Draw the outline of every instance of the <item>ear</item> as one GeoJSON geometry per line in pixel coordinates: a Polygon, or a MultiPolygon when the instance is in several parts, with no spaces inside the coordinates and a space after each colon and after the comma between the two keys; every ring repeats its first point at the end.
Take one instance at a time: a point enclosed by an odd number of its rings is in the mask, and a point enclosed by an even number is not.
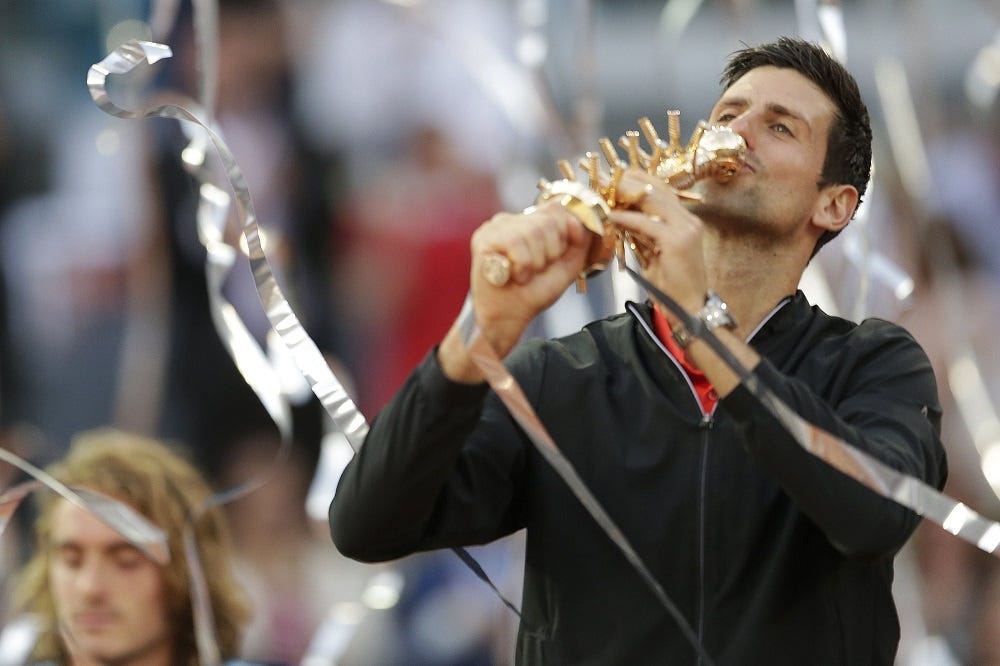
{"type": "Polygon", "coordinates": [[[855,187],[844,184],[827,185],[820,191],[812,219],[812,223],[823,231],[838,232],[844,228],[852,219],[860,197],[855,187]]]}

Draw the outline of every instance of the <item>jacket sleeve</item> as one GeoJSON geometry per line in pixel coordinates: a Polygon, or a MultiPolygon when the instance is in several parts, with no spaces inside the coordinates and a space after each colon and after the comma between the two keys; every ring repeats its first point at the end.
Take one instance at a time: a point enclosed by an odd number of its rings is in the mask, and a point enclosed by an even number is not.
{"type": "Polygon", "coordinates": [[[518,472],[524,466],[520,433],[485,384],[472,386],[453,383],[441,373],[434,350],[428,355],[386,407],[375,418],[364,445],[344,471],[328,513],[332,539],[339,550],[348,557],[370,562],[394,559],[417,551],[489,542],[520,527],[514,506],[518,472]]]}
{"type": "MultiPolygon", "coordinates": [[[[933,371],[924,350],[901,328],[873,319],[860,326],[845,348],[837,350],[840,367],[832,365],[825,383],[840,382],[833,403],[820,398],[811,387],[778,371],[773,364],[764,359],[754,371],[759,380],[806,420],[895,469],[940,489],[947,478],[947,466],[940,438],[941,413],[933,371]]],[[[881,496],[811,454],[741,385],[722,402],[736,420],[750,454],[771,472],[804,513],[823,530],[832,544],[846,556],[864,558],[891,557],[910,536],[921,519],[915,512],[881,496]]]]}

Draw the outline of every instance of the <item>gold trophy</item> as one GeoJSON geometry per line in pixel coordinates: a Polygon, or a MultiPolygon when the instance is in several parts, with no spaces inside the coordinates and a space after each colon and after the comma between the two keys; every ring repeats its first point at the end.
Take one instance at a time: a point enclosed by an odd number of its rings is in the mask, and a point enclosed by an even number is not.
{"type": "MultiPolygon", "coordinates": [[[[640,132],[632,130],[620,138],[619,145],[627,151],[628,162],[622,161],[611,140],[604,136],[599,143],[610,173],[601,173],[598,155],[589,151],[579,165],[588,177],[587,186],[577,180],[572,167],[565,159],[557,164],[564,178],[553,182],[541,179],[536,204],[555,198],[589,230],[595,234],[588,257],[588,265],[577,281],[578,292],[585,291],[587,278],[607,268],[613,256],[617,257],[620,266],[625,267],[625,246],[631,248],[644,267],[648,253],[656,251],[649,240],[607,224],[610,210],[617,207],[627,208],[637,206],[642,200],[625,200],[618,191],[618,185],[627,169],[640,169],[661,179],[675,189],[681,198],[698,199],[693,195],[683,192],[700,179],[708,177],[723,181],[733,178],[745,162],[746,146],[744,139],[729,127],[699,122],[686,147],[680,145],[680,111],[671,110],[667,112],[669,142],[662,141],[648,117],[641,118],[638,123],[652,152],[646,152],[640,145],[640,132]]],[[[498,252],[484,256],[483,275],[491,285],[501,287],[509,281],[511,265],[508,258],[498,252]]]]}

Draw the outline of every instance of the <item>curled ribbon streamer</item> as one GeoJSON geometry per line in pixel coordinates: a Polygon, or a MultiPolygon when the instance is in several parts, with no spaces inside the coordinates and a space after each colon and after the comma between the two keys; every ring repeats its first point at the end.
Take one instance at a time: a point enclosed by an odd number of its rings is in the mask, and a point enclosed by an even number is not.
{"type": "Polygon", "coordinates": [[[956,536],[986,552],[1000,557],[1000,523],[988,519],[916,478],[902,473],[832,434],[808,422],[779,398],[739,361],[698,318],[688,314],[673,300],[632,269],[626,268],[630,275],[681,319],[692,332],[706,342],[712,349],[739,377],[744,386],[769,410],[805,450],[884,497],[910,509],[956,536]]]}
{"type": "MultiPolygon", "coordinates": [[[[627,265],[624,270],[640,285],[678,316],[692,333],[704,340],[740,378],[744,385],[783,426],[805,450],[882,496],[910,509],[956,536],[988,553],[1000,556],[1000,523],[988,519],[916,478],[902,473],[826,431],[808,422],[759,381],[715,336],[699,319],[688,314],[674,301],[627,265]]],[[[459,317],[461,336],[472,360],[538,451],[553,468],[612,541],[622,552],[675,620],[683,633],[706,663],[712,663],[693,631],[623,534],[590,491],[547,431],[517,382],[482,335],[476,319],[470,293],[459,317]]]]}
{"type": "MultiPolygon", "coordinates": [[[[292,439],[291,409],[280,389],[277,373],[233,307],[222,295],[223,285],[235,262],[236,250],[222,240],[230,202],[229,195],[211,182],[211,176],[205,161],[209,127],[199,123],[206,131],[189,131],[191,139],[182,156],[185,167],[200,183],[197,216],[198,236],[206,251],[206,281],[213,324],[231,358],[278,428],[282,440],[275,461],[280,464],[288,457],[292,439]]],[[[200,660],[204,664],[218,664],[221,658],[215,639],[214,618],[194,535],[196,522],[208,510],[241,497],[262,486],[279,465],[274,465],[266,473],[211,496],[189,514],[183,533],[185,554],[191,578],[192,609],[200,660]]],[[[158,116],[186,120],[195,115],[175,105],[166,105],[144,112],[130,112],[115,106],[107,93],[106,80],[109,75],[129,72],[143,62],[150,64],[171,56],[170,47],[161,44],[132,41],[122,45],[88,72],[88,87],[95,102],[103,110],[114,116],[129,119],[158,116]]],[[[199,3],[195,11],[212,16],[205,6],[211,3],[199,3]]],[[[212,22],[196,18],[196,22],[203,27],[212,22]]],[[[203,76],[213,66],[203,65],[203,76]]],[[[209,86],[203,83],[201,87],[204,92],[209,86]]]]}
{"type": "Polygon", "coordinates": [[[159,40],[165,40],[175,24],[178,13],[180,0],[156,0],[153,6],[149,23],[153,37],[159,40]]]}
{"type": "Polygon", "coordinates": [[[0,448],[0,459],[20,469],[36,480],[13,485],[0,496],[0,536],[4,532],[12,516],[24,498],[31,492],[44,486],[52,490],[71,503],[89,512],[117,532],[126,540],[159,564],[164,565],[171,560],[165,532],[141,515],[123,503],[100,493],[81,488],[70,488],[43,470],[5,449],[0,448]]]}
{"type": "MultiPolygon", "coordinates": [[[[888,288],[893,297],[902,308],[907,308],[911,303],[913,280],[905,271],[872,247],[868,222],[874,191],[875,171],[874,164],[864,199],[857,209],[852,226],[853,232],[845,237],[846,242],[842,247],[849,261],[858,267],[858,284],[853,300],[852,320],[860,321],[866,316],[872,279],[876,280],[888,288]]],[[[847,41],[843,10],[838,0],[795,0],[795,7],[799,33],[803,38],[823,44],[834,59],[846,66],[847,62],[847,41]]]]}
{"type": "Polygon", "coordinates": [[[611,540],[622,552],[675,621],[702,661],[710,666],[713,662],[687,621],[634,549],[624,534],[594,496],[553,439],[530,404],[519,384],[503,364],[497,353],[482,335],[476,320],[471,294],[466,299],[458,320],[461,337],[473,361],[484,375],[487,382],[505,405],[537,450],[552,467],[611,540]]]}
{"type": "MultiPolygon", "coordinates": [[[[1000,498],[1000,475],[994,462],[1000,454],[1000,416],[979,369],[980,364],[966,324],[968,305],[964,287],[957,276],[960,271],[954,245],[950,242],[932,242],[926,248],[932,274],[942,285],[950,343],[946,348],[947,373],[945,378],[957,405],[960,417],[977,451],[981,470],[995,495],[1000,498]]],[[[928,222],[926,211],[930,208],[930,201],[937,196],[929,159],[923,139],[905,69],[897,59],[885,59],[876,66],[876,83],[881,102],[884,108],[891,150],[905,189],[912,200],[923,213],[917,219],[926,234],[928,222]]]]}
{"type": "MultiPolygon", "coordinates": [[[[95,104],[109,115],[126,119],[162,117],[192,123],[202,130],[193,136],[183,155],[184,162],[200,180],[198,217],[199,235],[207,250],[207,272],[213,320],[234,361],[281,430],[283,442],[281,451],[286,455],[292,432],[287,404],[279,389],[281,384],[267,360],[233,308],[221,297],[221,285],[235,259],[235,250],[221,240],[229,203],[229,195],[211,183],[205,167],[205,137],[211,141],[224,166],[229,184],[234,193],[257,292],[269,321],[325,409],[355,451],[359,450],[368,431],[368,424],[301,324],[278,286],[262,246],[261,233],[244,175],[217,128],[208,120],[201,120],[200,113],[172,103],[157,105],[142,111],[128,111],[114,104],[107,93],[106,80],[109,75],[126,73],[144,62],[151,65],[172,55],[169,46],[147,41],[129,40],[88,70],[87,85],[95,104]]],[[[214,639],[214,622],[204,577],[193,536],[193,522],[202,511],[240,496],[260,486],[261,480],[255,484],[246,483],[214,496],[194,515],[185,532],[185,550],[192,578],[192,602],[200,657],[203,664],[217,664],[220,658],[214,639]]]]}

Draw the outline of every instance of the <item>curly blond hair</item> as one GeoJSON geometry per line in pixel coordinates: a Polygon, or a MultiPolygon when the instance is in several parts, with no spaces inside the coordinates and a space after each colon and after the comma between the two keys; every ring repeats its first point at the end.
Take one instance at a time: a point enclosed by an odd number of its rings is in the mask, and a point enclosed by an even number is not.
{"type": "MultiPolygon", "coordinates": [[[[74,440],[67,456],[47,469],[56,479],[69,486],[94,490],[124,502],[166,532],[171,560],[163,568],[169,614],[174,630],[175,664],[198,664],[190,589],[191,579],[184,553],[183,535],[189,515],[198,515],[194,533],[214,615],[217,643],[224,660],[237,656],[244,626],[249,618],[248,605],[232,573],[229,537],[224,515],[218,506],[202,512],[201,507],[212,491],[200,473],[175,446],[145,437],[112,429],[100,429],[79,434],[74,440]]],[[[34,658],[66,661],[67,656],[58,634],[54,601],[49,588],[49,568],[52,551],[52,514],[61,498],[52,492],[38,493],[39,511],[35,527],[35,552],[19,576],[14,592],[15,608],[40,616],[45,630],[35,650],[34,658]]]]}

